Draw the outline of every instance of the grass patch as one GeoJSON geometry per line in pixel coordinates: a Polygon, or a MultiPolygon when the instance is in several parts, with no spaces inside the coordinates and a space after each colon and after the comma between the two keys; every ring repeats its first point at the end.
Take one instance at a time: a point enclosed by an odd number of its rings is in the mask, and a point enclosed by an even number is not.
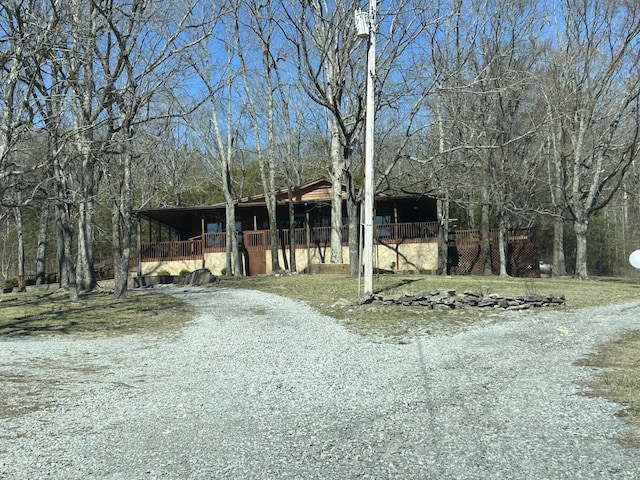
{"type": "Polygon", "coordinates": [[[599,396],[626,407],[619,414],[621,418],[632,425],[633,429],[628,435],[621,439],[622,443],[629,446],[640,447],[640,331],[631,331],[623,334],[617,339],[601,346],[598,352],[579,362],[578,365],[601,368],[602,369],[591,382],[587,383],[588,395],[599,396]]]}
{"type": "Polygon", "coordinates": [[[159,333],[173,331],[181,327],[195,315],[192,307],[172,297],[161,294],[138,290],[129,292],[128,298],[116,301],[110,293],[93,293],[81,295],[79,303],[71,303],[65,291],[56,291],[51,293],[33,292],[0,295],[0,336],[65,335],[111,336],[146,333],[159,333]]]}
{"type": "MultiPolygon", "coordinates": [[[[110,293],[93,293],[82,295],[78,303],[70,303],[67,292],[61,291],[46,293],[39,291],[5,294],[0,294],[0,337],[15,337],[69,335],[88,337],[112,337],[131,334],[153,334],[175,332],[194,317],[195,311],[191,306],[173,297],[155,292],[135,290],[130,292],[127,299],[115,300],[110,293]]],[[[68,380],[59,373],[55,364],[34,364],[34,370],[27,373],[12,372],[0,365],[0,382],[3,386],[0,396],[0,419],[20,416],[39,410],[55,406],[51,399],[58,397],[52,391],[63,391],[68,380]]],[[[95,374],[100,367],[80,363],[72,367],[65,367],[66,372],[70,369],[79,374],[95,374]]],[[[5,439],[10,440],[15,435],[11,433],[5,439]]]]}
{"type": "MultiPolygon", "coordinates": [[[[371,337],[379,337],[398,342],[405,342],[410,334],[454,333],[471,325],[501,321],[504,317],[501,311],[470,309],[438,311],[421,308],[386,305],[355,305],[359,296],[359,283],[357,279],[342,275],[285,275],[277,277],[269,276],[233,278],[224,277],[218,285],[239,288],[255,289],[304,301],[319,311],[339,320],[354,332],[371,337]]],[[[470,291],[483,294],[495,293],[506,296],[548,294],[566,297],[566,305],[560,308],[574,309],[598,305],[622,303],[640,298],[640,284],[631,280],[619,279],[601,279],[581,281],[570,278],[513,278],[462,276],[380,275],[375,278],[374,289],[390,295],[452,289],[459,293],[470,291]]]]}

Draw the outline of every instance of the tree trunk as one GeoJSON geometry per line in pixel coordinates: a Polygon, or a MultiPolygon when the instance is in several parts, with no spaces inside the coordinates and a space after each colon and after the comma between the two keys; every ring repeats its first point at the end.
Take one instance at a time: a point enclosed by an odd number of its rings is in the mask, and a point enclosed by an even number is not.
{"type": "Polygon", "coordinates": [[[587,241],[588,219],[576,219],[574,222],[574,226],[576,238],[576,255],[575,276],[580,279],[584,280],[588,279],[587,266],[587,241]]]}
{"type": "Polygon", "coordinates": [[[490,229],[488,194],[487,188],[483,186],[482,193],[481,218],[481,251],[483,262],[483,275],[488,276],[492,275],[492,260],[491,256],[490,229]]]}
{"type": "Polygon", "coordinates": [[[235,203],[233,198],[232,189],[231,170],[230,153],[227,149],[226,155],[222,156],[222,179],[223,191],[225,199],[225,220],[226,224],[225,228],[226,234],[226,267],[225,272],[226,276],[242,276],[244,272],[242,268],[242,260],[239,253],[238,237],[235,225],[235,203]]]}
{"type": "Polygon", "coordinates": [[[63,226],[64,246],[64,258],[65,266],[60,270],[65,270],[67,274],[68,283],[67,287],[69,292],[69,298],[71,302],[78,302],[79,299],[78,294],[78,289],[76,279],[76,267],[73,261],[73,256],[72,245],[73,239],[71,223],[69,222],[64,222],[63,226]]]}
{"type": "Polygon", "coordinates": [[[62,203],[57,204],[56,223],[58,230],[58,237],[61,244],[59,247],[60,263],[60,284],[61,288],[67,288],[69,292],[69,298],[71,302],[78,302],[78,290],[76,280],[76,269],[74,261],[73,247],[73,231],[72,222],[67,213],[67,206],[62,203]]]}
{"type": "Polygon", "coordinates": [[[114,204],[112,215],[112,235],[114,267],[114,296],[117,300],[128,296],[128,270],[131,251],[131,217],[125,212],[121,212],[120,205],[114,204]]]}
{"type": "Polygon", "coordinates": [[[467,206],[465,210],[467,217],[467,221],[468,225],[467,228],[471,230],[476,230],[476,215],[474,211],[476,204],[473,200],[473,195],[471,192],[467,192],[463,195],[465,195],[465,199],[467,206]]]}
{"type": "Polygon", "coordinates": [[[507,268],[507,258],[506,253],[508,245],[506,241],[507,230],[503,214],[500,214],[499,229],[498,239],[499,259],[500,264],[499,267],[499,277],[508,277],[507,268]]]}
{"type": "Polygon", "coordinates": [[[126,297],[127,291],[126,286],[126,281],[123,282],[122,268],[123,262],[123,252],[121,224],[120,211],[118,203],[114,202],[112,209],[112,254],[114,265],[114,297],[118,299],[126,297]]]}
{"type": "Polygon", "coordinates": [[[271,256],[271,273],[278,273],[281,269],[279,259],[279,246],[280,240],[277,221],[275,196],[273,191],[271,191],[264,197],[268,200],[270,207],[268,207],[269,227],[269,232],[271,256]]]}
{"type": "Polygon", "coordinates": [[[449,239],[449,204],[448,195],[445,193],[438,198],[437,203],[438,229],[438,251],[437,274],[440,275],[448,275],[449,271],[448,265],[449,257],[449,247],[448,243],[449,239]]]}
{"type": "Polygon", "coordinates": [[[552,276],[556,277],[567,276],[566,268],[566,264],[564,250],[564,219],[559,210],[554,218],[553,245],[552,276]]]}
{"type": "Polygon", "coordinates": [[[42,206],[37,240],[36,263],[36,277],[35,279],[36,285],[41,285],[46,283],[46,246],[50,211],[48,203],[44,202],[42,206]]]}
{"type": "Polygon", "coordinates": [[[93,233],[94,229],[93,224],[93,217],[94,201],[88,198],[85,202],[80,204],[78,220],[78,236],[77,240],[78,244],[77,253],[77,277],[78,287],[80,291],[92,291],[97,287],[97,283],[94,263],[93,250],[93,233]]]}
{"type": "Polygon", "coordinates": [[[357,277],[361,270],[361,264],[359,256],[359,239],[360,221],[359,214],[360,206],[356,195],[354,182],[350,174],[348,177],[347,207],[349,222],[349,227],[348,231],[349,239],[349,251],[350,271],[351,277],[357,277]]]}
{"type": "MultiPolygon", "coordinates": [[[[129,266],[131,254],[131,243],[133,223],[133,202],[131,190],[131,151],[125,151],[122,155],[122,179],[119,185],[119,199],[114,203],[112,217],[112,242],[114,265],[114,297],[118,299],[127,297],[128,293],[129,266]]],[[[128,150],[132,147],[128,138],[127,144],[128,150]]]]}
{"type": "Polygon", "coordinates": [[[24,238],[22,212],[19,207],[14,207],[14,215],[17,233],[17,257],[18,279],[18,286],[21,291],[24,290],[25,284],[25,261],[24,238]]]}
{"type": "Polygon", "coordinates": [[[99,22],[99,13],[96,5],[78,0],[73,0],[69,5],[74,24],[78,30],[69,54],[76,57],[71,61],[79,61],[83,66],[83,74],[75,76],[70,82],[70,92],[73,99],[71,112],[74,131],[73,142],[81,160],[80,168],[76,177],[78,184],[78,196],[77,257],[75,271],[77,286],[81,291],[93,291],[97,286],[93,254],[93,241],[95,197],[98,188],[95,173],[96,150],[95,131],[98,113],[104,106],[96,104],[96,77],[93,70],[99,66],[95,59],[98,40],[99,22]]]}
{"type": "Polygon", "coordinates": [[[56,224],[58,244],[58,255],[60,278],[60,288],[68,288],[70,301],[73,302],[78,302],[78,292],[76,280],[76,268],[74,260],[73,243],[73,226],[72,209],[64,170],[61,165],[59,156],[54,156],[53,161],[53,175],[55,183],[56,200],[55,211],[56,224]]]}
{"type": "Polygon", "coordinates": [[[336,119],[331,119],[331,150],[332,168],[331,177],[332,189],[331,212],[331,231],[330,235],[331,249],[331,263],[343,263],[342,244],[342,228],[343,224],[342,219],[342,188],[344,173],[344,161],[342,153],[342,145],[340,141],[340,132],[336,119]]]}
{"type": "Polygon", "coordinates": [[[60,288],[67,288],[69,283],[68,280],[69,277],[66,268],[67,263],[65,257],[63,224],[62,211],[62,207],[56,204],[55,211],[56,239],[57,240],[56,257],[58,268],[58,282],[60,288]]]}

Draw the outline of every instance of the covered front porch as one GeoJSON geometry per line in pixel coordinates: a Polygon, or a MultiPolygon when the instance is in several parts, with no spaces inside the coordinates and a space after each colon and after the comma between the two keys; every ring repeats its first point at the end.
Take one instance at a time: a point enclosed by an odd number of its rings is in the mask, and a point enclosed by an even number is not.
{"type": "MultiPolygon", "coordinates": [[[[139,256],[138,275],[149,275],[161,270],[177,275],[184,270],[192,271],[199,268],[207,268],[217,275],[224,273],[226,262],[226,231],[200,234],[183,240],[169,240],[149,242],[139,242],[139,256]]],[[[437,267],[437,222],[411,222],[407,223],[376,224],[376,238],[375,255],[378,268],[395,271],[435,271],[437,267]]],[[[310,265],[328,263],[331,257],[330,234],[330,227],[311,227],[307,225],[294,229],[295,247],[295,271],[305,271],[310,265]]],[[[268,230],[245,230],[237,234],[246,275],[270,274],[271,256],[268,230]]],[[[292,270],[290,248],[290,230],[287,228],[279,230],[279,262],[285,269],[292,270]]],[[[349,243],[343,240],[342,246],[344,262],[349,263],[349,243]]],[[[342,239],[348,239],[348,227],[343,226],[342,239]]]]}
{"type": "MultiPolygon", "coordinates": [[[[225,204],[207,206],[143,209],[138,211],[137,275],[152,275],[162,271],[174,276],[206,267],[215,275],[225,274],[227,233],[225,204]]],[[[375,199],[374,259],[375,268],[386,271],[435,273],[438,268],[438,225],[436,200],[425,195],[397,196],[377,195],[375,199]]],[[[291,195],[285,190],[276,193],[276,214],[279,239],[278,252],[280,267],[290,271],[309,271],[312,266],[329,263],[331,259],[331,184],[325,180],[317,180],[296,188],[291,195]],[[293,228],[295,245],[290,245],[290,232],[293,228]],[[289,202],[293,203],[293,216],[289,210],[289,202]]],[[[272,254],[269,238],[269,223],[264,196],[240,199],[235,205],[235,224],[244,275],[271,274],[272,254]]],[[[450,232],[447,258],[448,272],[454,274],[482,274],[482,257],[479,230],[450,232]]],[[[533,229],[509,231],[506,237],[508,270],[511,275],[539,276],[537,241],[533,229]]],[[[345,191],[342,191],[342,256],[344,263],[349,263],[348,222],[345,191]]],[[[492,268],[497,274],[499,266],[498,232],[492,232],[490,240],[491,246],[492,268]]]]}
{"type": "MultiPolygon", "coordinates": [[[[207,268],[215,274],[223,273],[226,263],[227,226],[225,204],[207,206],[143,209],[138,211],[138,275],[147,275],[162,270],[174,275],[186,270],[207,268]]],[[[389,196],[380,194],[375,198],[376,244],[376,256],[379,268],[395,270],[430,271],[437,269],[437,237],[438,233],[436,199],[423,195],[389,196]]],[[[286,189],[276,192],[276,214],[279,239],[278,251],[279,265],[288,270],[303,271],[312,265],[328,263],[331,258],[332,193],[330,181],[320,179],[301,185],[290,192],[286,189]],[[290,231],[294,233],[294,245],[290,245],[290,231]]],[[[272,253],[269,238],[269,220],[264,195],[240,199],[235,204],[235,226],[245,276],[271,273],[272,253]]],[[[342,198],[342,256],[345,263],[349,263],[347,192],[343,185],[342,198]]]]}

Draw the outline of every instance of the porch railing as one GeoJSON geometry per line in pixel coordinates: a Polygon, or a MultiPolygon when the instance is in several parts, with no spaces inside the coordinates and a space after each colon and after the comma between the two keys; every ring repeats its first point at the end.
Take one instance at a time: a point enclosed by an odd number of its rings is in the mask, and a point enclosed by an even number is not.
{"type": "Polygon", "coordinates": [[[172,260],[189,259],[202,255],[202,244],[201,237],[196,237],[191,239],[182,241],[145,242],[141,244],[141,258],[145,260],[164,259],[174,259],[172,260]]]}
{"type": "MultiPolygon", "coordinates": [[[[145,242],[141,244],[141,258],[148,261],[157,260],[174,260],[189,259],[202,256],[203,252],[224,252],[226,248],[226,232],[219,233],[209,233],[181,241],[145,242]]],[[[421,243],[438,236],[437,222],[417,222],[415,223],[405,223],[376,225],[374,233],[378,242],[385,243],[421,243]]],[[[302,248],[309,246],[329,245],[331,238],[331,227],[315,227],[310,229],[300,228],[294,230],[296,246],[302,248]]],[[[244,231],[239,234],[239,240],[247,249],[269,249],[268,231],[244,231]]],[[[289,247],[289,229],[279,230],[280,242],[280,247],[289,247]]],[[[343,245],[348,245],[348,226],[343,226],[343,245]]]]}

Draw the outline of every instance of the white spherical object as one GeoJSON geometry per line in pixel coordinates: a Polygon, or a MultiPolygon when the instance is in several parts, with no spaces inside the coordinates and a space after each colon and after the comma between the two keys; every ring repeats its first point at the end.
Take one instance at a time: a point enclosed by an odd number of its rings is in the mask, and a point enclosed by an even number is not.
{"type": "Polygon", "coordinates": [[[637,251],[632,252],[629,257],[629,262],[634,268],[639,269],[640,269],[640,250],[635,250],[637,251]]]}

